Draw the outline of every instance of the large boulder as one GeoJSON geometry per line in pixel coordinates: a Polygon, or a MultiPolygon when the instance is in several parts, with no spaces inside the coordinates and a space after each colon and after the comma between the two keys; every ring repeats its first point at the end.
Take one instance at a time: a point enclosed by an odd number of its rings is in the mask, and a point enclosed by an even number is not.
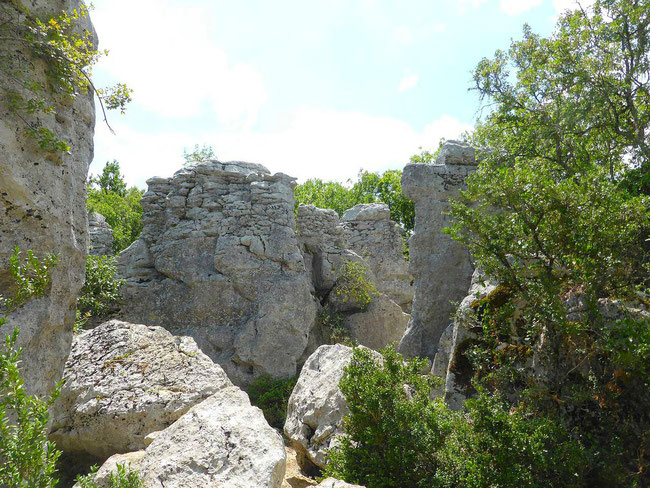
{"type": "Polygon", "coordinates": [[[143,479],[143,488],[197,488],[212,487],[235,488],[280,488],[285,472],[286,453],[281,436],[267,424],[261,410],[250,405],[247,395],[236,387],[230,386],[222,389],[206,400],[192,408],[170,427],[159,433],[145,450],[128,456],[118,455],[106,461],[96,475],[98,488],[107,488],[108,474],[118,463],[129,464],[131,468],[140,472],[143,479]]]}
{"type": "Polygon", "coordinates": [[[374,276],[374,281],[377,289],[403,308],[406,312],[410,311],[413,298],[412,278],[409,273],[408,264],[403,254],[404,249],[403,230],[394,222],[390,218],[390,210],[387,204],[381,203],[375,204],[360,204],[346,211],[341,220],[341,224],[348,248],[362,257],[374,276]]]}
{"type": "Polygon", "coordinates": [[[446,141],[435,164],[407,164],[402,175],[402,188],[405,196],[415,203],[415,228],[409,244],[410,269],[415,281],[415,294],[409,324],[399,346],[399,351],[407,357],[427,357],[432,360],[436,353],[439,341],[454,312],[453,302],[460,300],[464,297],[470,284],[473,268],[469,252],[466,247],[441,232],[450,224],[450,200],[466,187],[466,177],[477,169],[473,148],[461,142],[446,141]]]}
{"type": "Polygon", "coordinates": [[[123,316],[126,320],[162,326],[176,334],[192,336],[205,353],[221,365],[235,384],[246,386],[260,373],[282,378],[295,375],[315,321],[317,304],[311,293],[312,285],[301,254],[295,230],[293,188],[296,180],[281,173],[272,175],[263,166],[249,163],[212,161],[180,169],[172,178],[153,178],[148,181],[148,190],[143,197],[143,229],[140,239],[121,254],[118,263],[120,273],[125,279],[123,316]]]}
{"type": "Polygon", "coordinates": [[[354,343],[365,346],[371,349],[378,350],[394,343],[398,343],[403,335],[410,318],[409,314],[403,312],[402,308],[383,293],[374,298],[366,310],[348,315],[343,322],[343,327],[347,335],[354,343]]]}
{"type": "Polygon", "coordinates": [[[86,453],[102,460],[114,454],[144,449],[146,435],[164,429],[177,420],[192,407],[218,391],[231,385],[223,370],[200,351],[193,339],[188,337],[173,337],[166,329],[112,320],[75,337],[66,367],[61,394],[54,406],[51,415],[52,420],[50,437],[65,454],[86,453]]]}
{"type": "Polygon", "coordinates": [[[320,346],[306,361],[289,400],[284,432],[296,450],[299,464],[308,471],[315,466],[322,468],[326,467],[328,449],[337,445],[338,438],[344,434],[342,421],[348,410],[345,399],[339,388],[339,383],[343,375],[343,370],[351,361],[353,349],[340,344],[320,346]]]}
{"type": "MultiPolygon", "coordinates": [[[[51,253],[57,255],[58,263],[51,273],[51,285],[43,297],[29,302],[9,315],[7,323],[0,331],[1,338],[15,327],[19,327],[18,345],[23,347],[22,371],[27,391],[40,394],[46,394],[61,377],[72,338],[76,299],[83,283],[88,243],[88,228],[85,204],[87,170],[93,156],[94,106],[92,93],[80,93],[72,100],[53,94],[51,101],[56,109],[56,114],[39,114],[40,123],[70,145],[70,152],[53,154],[42,150],[36,141],[28,136],[24,119],[30,120],[30,115],[13,113],[9,107],[9,97],[0,97],[0,294],[7,295],[12,284],[9,268],[9,260],[16,246],[23,251],[32,250],[39,259],[51,253]]],[[[7,55],[12,57],[12,63],[25,69],[30,79],[47,87],[49,83],[46,74],[48,67],[45,58],[35,58],[19,44],[4,40],[0,44],[0,54],[5,63],[7,55]]],[[[24,3],[34,15],[46,21],[66,10],[78,9],[82,3],[77,0],[31,0],[24,3]]],[[[4,89],[22,92],[25,88],[3,69],[0,73],[0,84],[4,89]]],[[[0,14],[0,25],[7,20],[5,16],[15,8],[12,2],[4,2],[0,14]]],[[[86,19],[80,27],[94,33],[90,20],[86,19]]]]}
{"type": "Polygon", "coordinates": [[[108,256],[113,255],[113,231],[103,215],[95,212],[89,212],[88,217],[90,242],[89,251],[90,254],[97,256],[107,255],[108,256]]]}

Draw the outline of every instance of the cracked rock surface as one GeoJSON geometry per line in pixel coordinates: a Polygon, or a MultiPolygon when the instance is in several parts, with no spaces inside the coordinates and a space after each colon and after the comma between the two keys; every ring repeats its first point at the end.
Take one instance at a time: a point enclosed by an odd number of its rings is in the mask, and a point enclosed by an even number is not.
{"type": "MultiPolygon", "coordinates": [[[[320,346],[308,359],[304,365],[296,385],[289,399],[286,422],[284,428],[285,435],[289,438],[296,450],[299,464],[308,471],[314,465],[321,468],[325,468],[327,450],[337,444],[337,438],[343,435],[342,420],[348,411],[346,401],[338,386],[344,369],[352,360],[353,348],[338,344],[320,346]]],[[[379,358],[379,353],[373,353],[379,358]]]]}
{"type": "Polygon", "coordinates": [[[267,424],[260,409],[251,406],[247,395],[237,387],[228,386],[192,408],[168,428],[158,434],[150,445],[144,450],[129,456],[117,455],[107,461],[98,472],[98,488],[107,487],[108,474],[118,463],[127,461],[143,475],[143,488],[199,488],[212,487],[235,488],[280,488],[284,477],[286,458],[285,448],[281,436],[267,424]]]}
{"type": "Polygon", "coordinates": [[[281,173],[272,175],[264,166],[250,163],[210,161],[181,169],[172,178],[153,178],[148,181],[148,190],[143,197],[143,230],[140,239],[119,255],[120,274],[127,280],[124,290],[123,319],[162,326],[176,334],[192,336],[204,352],[223,367],[235,384],[246,386],[258,375],[264,373],[278,378],[296,375],[299,360],[306,348],[310,332],[315,323],[317,304],[311,294],[312,284],[305,267],[295,231],[293,188],[296,180],[281,173]]]}
{"type": "Polygon", "coordinates": [[[165,429],[191,408],[216,392],[232,385],[223,370],[200,351],[193,339],[188,337],[175,337],[162,328],[112,320],[75,337],[65,371],[64,384],[59,398],[53,407],[50,439],[56,442],[58,448],[67,453],[86,453],[103,460],[116,453],[124,453],[144,448],[147,434],[165,429]]]}

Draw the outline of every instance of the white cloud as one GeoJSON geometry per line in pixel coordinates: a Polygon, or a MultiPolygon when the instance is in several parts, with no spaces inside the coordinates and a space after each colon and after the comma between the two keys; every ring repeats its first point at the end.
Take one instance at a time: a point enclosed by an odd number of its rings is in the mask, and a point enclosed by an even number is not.
{"type": "Polygon", "coordinates": [[[213,134],[205,133],[201,134],[178,132],[152,134],[115,124],[116,136],[111,135],[103,125],[97,125],[95,159],[90,172],[97,174],[109,158],[119,160],[129,183],[144,187],[144,181],[153,176],[168,176],[181,167],[183,148],[191,148],[197,143],[212,144],[220,160],[244,160],[263,164],[274,172],[283,172],[303,180],[314,177],[343,181],[355,178],[360,168],[379,172],[391,168],[402,168],[419,147],[436,150],[440,137],[455,138],[472,127],[446,114],[418,131],[402,120],[385,117],[375,117],[358,112],[346,112],[305,107],[294,112],[288,125],[282,130],[264,133],[248,130],[235,130],[213,134]]]}
{"type": "Polygon", "coordinates": [[[134,91],[134,102],[162,117],[184,118],[196,115],[206,104],[214,111],[220,122],[235,127],[250,127],[255,124],[260,109],[267,99],[262,76],[252,65],[245,63],[232,63],[224,51],[212,41],[210,30],[216,25],[215,14],[211,7],[191,7],[164,0],[111,0],[100,5],[92,16],[103,46],[110,46],[111,53],[97,65],[98,73],[115,80],[126,81],[134,91]],[[137,32],[137,37],[125,34],[137,32]]]}
{"type": "Polygon", "coordinates": [[[460,14],[461,13],[465,13],[472,9],[477,8],[483,4],[487,3],[488,0],[448,0],[455,4],[460,14]]]}
{"type": "Polygon", "coordinates": [[[398,87],[398,92],[402,93],[413,88],[418,84],[419,80],[418,75],[414,74],[403,77],[398,87]]]}
{"type": "Polygon", "coordinates": [[[525,12],[530,10],[535,7],[540,5],[542,2],[542,0],[500,0],[500,7],[502,11],[509,15],[518,15],[525,12]]]}
{"type": "Polygon", "coordinates": [[[411,26],[403,25],[399,26],[394,30],[392,35],[395,42],[404,45],[409,45],[422,42],[430,38],[432,35],[441,33],[446,30],[446,24],[438,22],[415,26],[411,26]]]}

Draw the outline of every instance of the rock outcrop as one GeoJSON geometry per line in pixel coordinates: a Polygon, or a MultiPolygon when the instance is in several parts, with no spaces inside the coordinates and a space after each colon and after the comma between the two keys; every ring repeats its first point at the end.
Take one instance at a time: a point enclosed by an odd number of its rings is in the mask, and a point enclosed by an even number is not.
{"type": "Polygon", "coordinates": [[[474,391],[471,382],[473,371],[465,354],[475,343],[481,332],[482,327],[476,316],[476,308],[471,306],[491,294],[497,289],[497,284],[489,280],[480,270],[476,269],[473,274],[467,295],[461,302],[457,310],[453,323],[445,330],[439,343],[437,352],[434,359],[431,374],[445,379],[444,394],[445,401],[450,408],[456,410],[462,408],[467,397],[474,391]]]}
{"type": "Polygon", "coordinates": [[[201,403],[195,406],[168,428],[158,434],[145,450],[125,456],[117,455],[107,460],[97,473],[98,488],[107,488],[108,474],[119,463],[129,463],[132,469],[138,470],[142,474],[143,488],[201,488],[213,486],[232,488],[280,488],[284,476],[286,455],[281,436],[267,424],[261,410],[250,405],[247,395],[236,387],[230,386],[222,389],[201,403]]]}
{"type": "Polygon", "coordinates": [[[89,254],[99,256],[106,255],[108,256],[113,255],[113,230],[111,229],[104,216],[95,212],[90,212],[88,215],[89,231],[90,243],[89,250],[89,254]]]}
{"type": "MultiPolygon", "coordinates": [[[[284,428],[284,432],[296,450],[299,464],[308,471],[315,465],[320,468],[325,467],[327,450],[336,445],[338,439],[343,433],[342,420],[348,411],[346,401],[338,386],[343,374],[343,370],[351,361],[353,349],[340,344],[320,346],[308,359],[304,365],[296,385],[289,399],[286,422],[284,428]]],[[[375,352],[378,358],[382,356],[375,352]]]]}
{"type": "Polygon", "coordinates": [[[294,179],[281,173],[272,175],[263,166],[249,163],[212,161],[208,163],[183,168],[170,178],[153,178],[148,181],[149,188],[143,199],[143,229],[141,238],[119,256],[119,272],[125,279],[123,316],[126,320],[162,326],[176,334],[192,336],[207,355],[223,366],[232,381],[239,385],[246,385],[257,375],[265,373],[279,378],[296,375],[299,360],[307,346],[309,334],[315,323],[317,304],[311,293],[311,279],[306,271],[295,231],[293,188],[294,179]]]}
{"type": "Polygon", "coordinates": [[[465,188],[467,176],[475,170],[476,162],[473,148],[457,141],[448,141],[443,145],[435,165],[408,164],[403,171],[402,188],[404,195],[415,203],[415,224],[414,233],[410,240],[410,270],[415,280],[415,295],[409,324],[399,346],[399,351],[407,357],[421,356],[433,359],[443,332],[449,325],[454,311],[453,301],[458,301],[464,297],[470,284],[473,268],[468,249],[441,232],[450,222],[448,201],[465,188]]]}
{"type": "Polygon", "coordinates": [[[105,459],[111,455],[144,449],[146,435],[165,429],[191,408],[218,391],[231,385],[223,370],[199,350],[194,340],[188,337],[175,337],[163,328],[128,323],[112,320],[75,337],[65,370],[64,383],[59,397],[52,410],[51,438],[65,454],[86,453],[99,459],[105,459]]]}
{"type": "MultiPolygon", "coordinates": [[[[45,395],[60,378],[72,339],[76,299],[83,282],[88,243],[88,228],[85,204],[87,170],[93,155],[94,107],[92,94],[81,93],[71,101],[58,96],[52,98],[57,114],[39,114],[40,123],[70,145],[69,153],[54,154],[43,151],[35,140],[28,136],[23,118],[29,115],[12,113],[4,97],[0,102],[0,244],[0,294],[7,294],[12,284],[8,262],[15,246],[23,251],[32,250],[39,259],[52,252],[58,257],[58,263],[51,273],[51,286],[43,297],[30,301],[10,315],[6,325],[0,332],[2,336],[17,326],[20,330],[18,344],[25,349],[21,359],[24,380],[28,391],[45,395]]],[[[14,63],[28,68],[27,76],[44,86],[48,86],[46,61],[33,57],[19,46],[3,41],[0,48],[6,55],[9,48],[14,63]]],[[[31,0],[28,4],[31,13],[45,20],[80,6],[79,0],[31,0]]],[[[9,89],[23,90],[4,70],[0,70],[0,85],[9,89]]],[[[88,19],[80,27],[94,32],[88,19]]],[[[7,2],[7,10],[0,13],[0,23],[6,20],[1,17],[12,8],[7,2]]]]}
{"type": "MultiPolygon", "coordinates": [[[[329,317],[336,316],[343,333],[353,341],[373,349],[378,349],[400,340],[410,317],[403,309],[409,310],[412,297],[412,287],[407,262],[404,257],[402,236],[398,225],[391,221],[388,206],[384,204],[361,204],[347,211],[341,221],[335,211],[317,208],[312,205],[299,205],[297,215],[297,224],[299,239],[303,252],[304,261],[311,276],[315,292],[329,317]],[[377,288],[378,293],[366,309],[349,296],[343,296],[338,293],[343,267],[347,262],[360,263],[366,270],[365,278],[377,288]]],[[[315,331],[322,339],[313,341],[314,345],[309,352],[313,352],[316,346],[328,341],[326,336],[332,332],[329,325],[324,324],[320,331],[315,331]]]]}
{"type": "Polygon", "coordinates": [[[413,299],[413,292],[412,279],[409,273],[408,264],[404,256],[403,230],[394,222],[390,218],[390,209],[385,203],[376,204],[360,204],[346,211],[341,219],[341,223],[348,248],[361,256],[372,272],[377,289],[403,308],[405,312],[409,312],[413,299]]]}

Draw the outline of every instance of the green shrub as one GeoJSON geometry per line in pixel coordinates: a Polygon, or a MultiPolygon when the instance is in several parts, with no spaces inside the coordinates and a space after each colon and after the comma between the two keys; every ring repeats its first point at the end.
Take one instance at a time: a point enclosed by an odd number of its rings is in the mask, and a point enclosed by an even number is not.
{"type": "Polygon", "coordinates": [[[344,303],[352,303],[358,306],[361,310],[365,310],[379,293],[374,284],[366,278],[367,267],[360,262],[346,261],[338,270],[338,276],[335,287],[332,292],[344,303]]]}
{"type": "MultiPolygon", "coordinates": [[[[138,472],[129,468],[122,464],[118,464],[116,471],[109,474],[109,488],[143,488],[143,483],[142,478],[138,472]]],[[[82,488],[97,488],[97,484],[95,482],[95,474],[97,470],[97,466],[92,466],[90,474],[83,476],[78,476],[76,481],[80,486],[82,488]]]]}
{"type": "Polygon", "coordinates": [[[340,386],[350,410],[344,421],[345,436],[339,447],[330,451],[326,474],[372,488],[486,488],[519,486],[531,488],[584,486],[588,460],[585,450],[571,437],[566,429],[550,419],[508,410],[504,403],[484,393],[467,402],[467,409],[463,412],[450,411],[440,398],[432,401],[429,396],[435,379],[420,374],[426,360],[405,360],[391,347],[383,351],[383,360],[375,359],[367,349],[355,348],[351,362],[345,370],[340,386]]]}
{"type": "Polygon", "coordinates": [[[108,256],[97,256],[89,255],[87,259],[86,270],[86,279],[77,302],[78,316],[78,322],[87,320],[89,318],[102,318],[117,310],[117,306],[121,297],[120,290],[125,280],[115,278],[117,271],[115,263],[116,258],[108,256]]]}
{"type": "Polygon", "coordinates": [[[268,423],[275,428],[282,429],[286,419],[288,400],[297,381],[297,377],[292,377],[284,379],[274,379],[268,375],[261,375],[252,382],[249,391],[250,400],[253,405],[259,407],[263,412],[268,423]]]}
{"type": "MultiPolygon", "coordinates": [[[[48,488],[57,485],[53,476],[56,470],[55,465],[60,453],[55,448],[54,444],[47,440],[48,409],[57,397],[59,390],[58,385],[49,398],[43,400],[34,395],[27,395],[19,368],[22,350],[15,347],[19,331],[17,327],[10,336],[6,336],[4,347],[0,348],[0,485],[4,488],[20,488],[29,487],[48,488]]],[[[43,294],[49,285],[51,269],[56,265],[56,259],[52,254],[41,261],[30,251],[24,261],[17,248],[10,262],[11,266],[10,271],[15,283],[11,297],[0,297],[0,303],[3,314],[0,318],[0,328],[6,323],[6,313],[19,307],[31,298],[35,298],[43,294]]]]}

